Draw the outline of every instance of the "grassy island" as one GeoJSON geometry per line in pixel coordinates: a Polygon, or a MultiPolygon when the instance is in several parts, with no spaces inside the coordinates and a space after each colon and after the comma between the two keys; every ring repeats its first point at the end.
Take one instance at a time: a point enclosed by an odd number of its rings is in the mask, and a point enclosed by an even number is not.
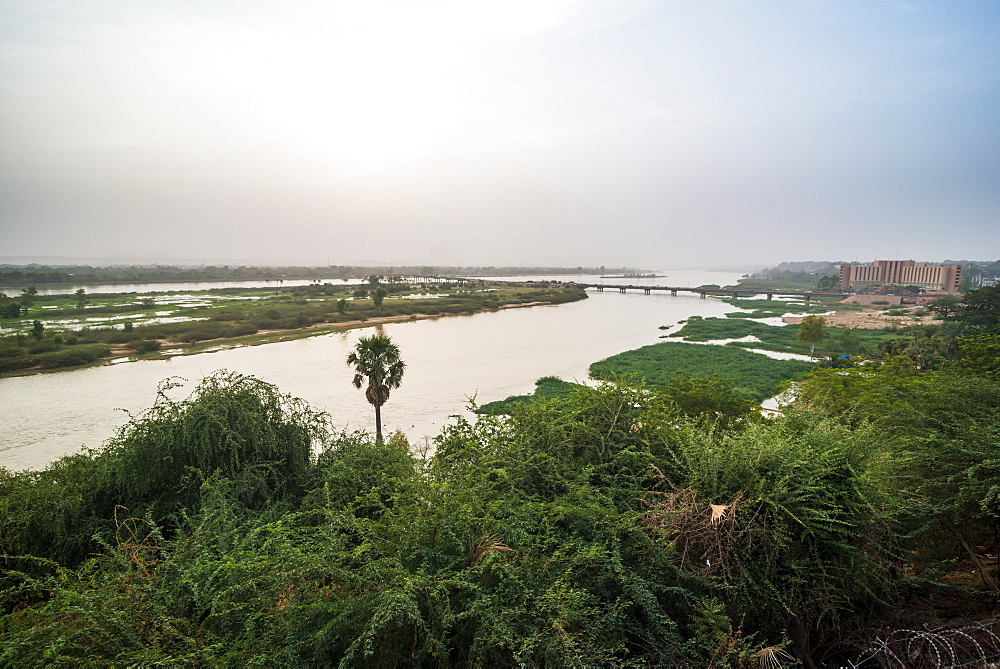
{"type": "Polygon", "coordinates": [[[556,284],[528,286],[493,286],[479,283],[473,288],[454,282],[413,285],[377,282],[358,285],[315,284],[291,288],[222,289],[181,293],[105,294],[83,296],[59,295],[34,297],[27,317],[0,319],[8,334],[0,337],[0,372],[26,373],[81,364],[96,363],[109,357],[156,357],[199,352],[207,346],[253,345],[384,323],[527,306],[564,303],[587,298],[585,291],[556,284]]]}

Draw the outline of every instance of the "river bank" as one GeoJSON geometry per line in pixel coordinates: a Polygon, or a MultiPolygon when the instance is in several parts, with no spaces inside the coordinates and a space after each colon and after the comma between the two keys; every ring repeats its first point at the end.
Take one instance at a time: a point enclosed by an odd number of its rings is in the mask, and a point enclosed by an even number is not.
{"type": "Polygon", "coordinates": [[[254,346],[397,322],[570,302],[587,298],[584,290],[565,287],[484,287],[475,291],[443,285],[438,296],[406,291],[395,285],[396,296],[366,299],[367,290],[354,287],[350,294],[328,285],[290,289],[298,293],[222,295],[211,301],[202,293],[169,295],[158,303],[153,297],[126,296],[124,304],[116,304],[117,295],[90,310],[66,308],[67,299],[39,308],[30,340],[23,321],[14,334],[0,339],[0,372],[9,376],[53,372],[139,360],[154,360],[242,346],[254,346]],[[105,345],[98,359],[69,356],[86,345],[105,345]],[[74,331],[68,314],[84,316],[74,331]],[[68,364],[59,364],[65,357],[68,364]]]}
{"type": "Polygon", "coordinates": [[[215,338],[192,343],[176,342],[165,339],[153,340],[160,344],[160,348],[154,352],[140,353],[126,347],[112,348],[110,354],[88,364],[45,368],[35,366],[0,375],[14,377],[36,374],[62,372],[97,366],[144,360],[164,360],[179,356],[193,355],[246,346],[255,346],[292,341],[362,328],[376,327],[391,323],[443,318],[510,309],[549,305],[553,302],[537,301],[509,304],[494,308],[481,309],[461,314],[416,314],[378,317],[332,324],[317,324],[289,330],[267,330],[244,336],[215,338]]]}

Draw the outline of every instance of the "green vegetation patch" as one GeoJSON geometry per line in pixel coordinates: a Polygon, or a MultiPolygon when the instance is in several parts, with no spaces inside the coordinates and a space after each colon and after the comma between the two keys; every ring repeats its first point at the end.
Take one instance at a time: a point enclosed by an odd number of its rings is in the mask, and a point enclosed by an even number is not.
{"type": "MultiPolygon", "coordinates": [[[[691,317],[680,330],[667,336],[691,342],[702,342],[755,336],[760,342],[730,342],[727,346],[768,350],[806,355],[810,353],[808,343],[797,340],[799,325],[774,326],[744,319],[691,317]]],[[[888,331],[870,330],[849,330],[845,328],[827,327],[823,329],[823,338],[816,350],[835,355],[856,355],[877,350],[879,343],[897,335],[888,331]]]]}
{"type": "Polygon", "coordinates": [[[529,402],[509,420],[458,421],[437,437],[435,455],[418,460],[400,435],[382,443],[363,434],[337,434],[325,416],[259,380],[221,372],[203,381],[192,398],[175,403],[162,394],[153,409],[133,418],[103,449],[65,457],[44,472],[0,472],[0,666],[102,666],[123,665],[424,667],[749,666],[756,654],[785,646],[792,623],[805,630],[799,658],[822,657],[825,640],[876,626],[875,612],[897,581],[888,509],[867,479],[871,433],[854,434],[822,418],[739,423],[722,435],[687,420],[663,394],[617,385],[579,389],[563,402],[529,402]],[[711,520],[710,504],[732,507],[719,524],[711,520]]]}
{"type": "Polygon", "coordinates": [[[554,376],[547,376],[538,379],[535,383],[535,389],[533,393],[528,395],[517,395],[509,396],[505,399],[487,403],[477,408],[476,413],[483,415],[489,415],[512,414],[515,408],[530,402],[543,401],[565,398],[583,385],[564,381],[554,376]]]}
{"type": "Polygon", "coordinates": [[[678,373],[696,377],[707,377],[713,375],[730,383],[734,391],[743,396],[759,402],[776,394],[784,382],[805,373],[813,367],[813,363],[794,360],[786,361],[769,358],[765,355],[728,347],[692,344],[677,342],[663,342],[618,354],[590,365],[591,377],[602,380],[638,379],[653,387],[666,386],[678,373]]]}
{"type": "Polygon", "coordinates": [[[722,301],[737,307],[751,311],[734,312],[726,315],[730,317],[749,318],[779,317],[787,313],[800,313],[804,314],[829,312],[828,305],[816,306],[797,301],[754,299],[725,298],[722,301]]]}
{"type": "Polygon", "coordinates": [[[102,344],[91,344],[69,345],[57,343],[51,337],[22,347],[16,344],[13,337],[0,342],[0,372],[11,372],[38,366],[44,369],[50,369],[84,365],[110,355],[111,350],[109,346],[102,344]]]}

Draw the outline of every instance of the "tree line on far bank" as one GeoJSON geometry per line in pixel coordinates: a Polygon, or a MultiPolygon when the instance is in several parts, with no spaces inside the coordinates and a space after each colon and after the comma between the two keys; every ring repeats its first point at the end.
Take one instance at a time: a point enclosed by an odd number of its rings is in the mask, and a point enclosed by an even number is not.
{"type": "Polygon", "coordinates": [[[65,284],[136,283],[227,281],[263,280],[278,282],[286,280],[308,280],[312,281],[361,279],[372,275],[405,277],[506,276],[530,274],[542,275],[577,274],[596,274],[608,272],[636,272],[635,268],[575,267],[445,266],[351,266],[347,265],[303,266],[242,266],[220,265],[199,266],[149,265],[114,265],[102,266],[80,265],[0,265],[0,286],[13,286],[65,284]]]}

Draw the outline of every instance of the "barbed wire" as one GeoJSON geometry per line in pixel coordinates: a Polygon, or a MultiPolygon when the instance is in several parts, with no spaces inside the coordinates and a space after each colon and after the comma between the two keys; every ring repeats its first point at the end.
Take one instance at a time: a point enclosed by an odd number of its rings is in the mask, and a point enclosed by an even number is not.
{"type": "Polygon", "coordinates": [[[876,640],[873,645],[849,663],[851,667],[883,667],[897,669],[913,669],[925,667],[949,667],[954,669],[990,667],[1000,667],[1000,618],[993,618],[962,627],[935,629],[931,630],[885,629],[884,635],[876,640]]]}

